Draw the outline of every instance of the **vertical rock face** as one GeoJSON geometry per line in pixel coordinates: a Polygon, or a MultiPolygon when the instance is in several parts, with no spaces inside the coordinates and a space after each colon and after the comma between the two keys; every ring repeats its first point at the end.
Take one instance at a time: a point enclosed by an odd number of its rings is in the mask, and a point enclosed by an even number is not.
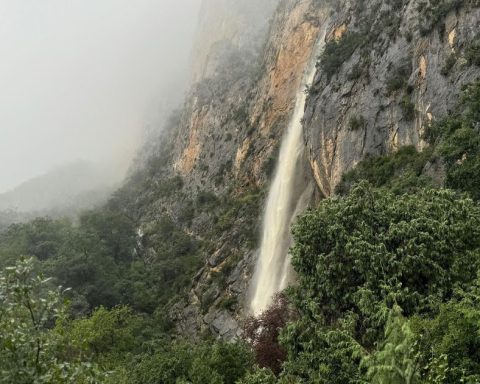
{"type": "MultiPolygon", "coordinates": [[[[199,44],[195,50],[199,65],[193,77],[197,80],[185,104],[175,147],[174,170],[189,180],[189,185],[200,188],[208,187],[212,179],[219,181],[213,188],[220,192],[230,185],[222,180],[226,173],[232,173],[238,186],[259,186],[266,182],[264,168],[266,163],[275,153],[293,107],[296,90],[299,86],[305,65],[310,56],[321,24],[326,17],[324,8],[314,7],[312,1],[283,1],[274,14],[268,34],[258,19],[258,1],[248,9],[248,2],[229,7],[226,1],[220,9],[228,9],[228,15],[241,13],[240,20],[227,23],[229,27],[223,27],[222,13],[208,12],[219,0],[205,2],[202,16],[209,27],[200,27],[199,44]],[[248,28],[245,21],[253,12],[257,15],[251,20],[256,27],[248,28]],[[216,39],[215,43],[205,43],[216,39]],[[216,22],[208,20],[213,17],[216,22]],[[221,37],[223,32],[227,38],[221,37]]],[[[263,22],[268,19],[266,1],[260,9],[263,22]]]]}
{"type": "MultiPolygon", "coordinates": [[[[183,298],[172,303],[171,314],[179,333],[193,335],[208,330],[217,336],[230,339],[236,336],[258,246],[256,235],[261,224],[265,193],[277,161],[279,145],[292,113],[304,70],[321,30],[326,29],[326,52],[319,61],[313,85],[309,88],[303,124],[306,153],[304,164],[308,174],[318,187],[318,195],[330,196],[344,172],[352,168],[368,154],[384,154],[407,144],[423,149],[422,133],[426,124],[447,114],[457,101],[460,88],[480,76],[479,68],[469,63],[466,57],[472,42],[480,39],[480,10],[474,1],[466,0],[447,14],[433,17],[428,12],[430,5],[420,6],[421,0],[268,0],[205,0],[202,8],[196,46],[192,56],[192,87],[180,112],[168,123],[158,147],[145,168],[136,172],[119,196],[127,196],[121,205],[137,219],[147,244],[150,229],[165,215],[184,233],[202,244],[201,266],[183,298]]],[[[155,259],[158,250],[148,249],[138,255],[149,262],[155,259]]]]}
{"type": "MultiPolygon", "coordinates": [[[[229,29],[226,33],[235,35],[228,50],[223,50],[220,56],[211,62],[211,55],[199,55],[207,60],[206,70],[196,77],[199,81],[195,84],[185,106],[174,150],[173,168],[186,182],[186,188],[194,195],[196,190],[211,190],[220,195],[231,195],[235,200],[252,190],[264,190],[276,160],[277,151],[294,107],[296,93],[300,86],[305,68],[310,59],[321,27],[327,18],[327,7],[316,7],[313,1],[283,0],[273,15],[269,30],[259,44],[253,48],[229,29]]],[[[237,318],[242,314],[245,296],[255,258],[255,249],[258,244],[248,246],[236,240],[245,225],[249,225],[243,216],[253,217],[255,224],[260,225],[263,210],[260,205],[253,211],[246,212],[235,219],[233,227],[218,239],[205,267],[198,274],[186,305],[176,307],[176,320],[182,333],[194,333],[206,327],[216,334],[226,338],[235,337],[238,327],[237,318]],[[233,311],[218,309],[227,298],[237,303],[233,311]],[[217,274],[228,273],[224,286],[220,287],[212,281],[217,274]],[[211,301],[206,309],[202,303],[211,301]]],[[[201,232],[208,221],[194,221],[192,230],[201,232]]],[[[215,44],[213,50],[219,53],[215,44]]]]}
{"type": "Polygon", "coordinates": [[[195,83],[204,79],[214,76],[217,71],[222,70],[223,62],[229,51],[240,50],[252,53],[258,51],[264,35],[268,26],[268,21],[279,0],[265,0],[261,1],[245,0],[241,1],[229,0],[203,0],[200,12],[198,25],[192,57],[192,82],[195,83]]]}
{"type": "Polygon", "coordinates": [[[335,12],[329,20],[331,33],[330,40],[337,39],[340,46],[344,41],[339,36],[340,32],[358,38],[357,47],[339,66],[333,75],[320,66],[314,86],[311,91],[305,118],[305,132],[312,172],[323,195],[328,196],[332,194],[343,173],[351,169],[368,154],[376,155],[391,152],[404,145],[413,145],[420,150],[425,146],[422,136],[426,124],[447,114],[457,101],[461,87],[479,77],[479,68],[467,65],[464,56],[472,40],[478,39],[480,16],[480,8],[468,6],[471,2],[452,10],[445,16],[436,20],[421,7],[421,0],[399,1],[397,6],[387,1],[375,1],[363,2],[339,1],[335,12]],[[427,25],[436,21],[435,25],[427,25]]]}

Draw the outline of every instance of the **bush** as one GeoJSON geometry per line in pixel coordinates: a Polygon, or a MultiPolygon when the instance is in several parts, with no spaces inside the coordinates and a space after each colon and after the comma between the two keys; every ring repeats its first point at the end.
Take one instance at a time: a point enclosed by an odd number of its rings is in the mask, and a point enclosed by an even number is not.
{"type": "Polygon", "coordinates": [[[352,116],[349,121],[349,129],[352,131],[357,131],[357,130],[365,128],[366,122],[365,118],[361,115],[357,116],[352,116]]]}
{"type": "Polygon", "coordinates": [[[1,329],[0,338],[0,382],[22,384],[33,383],[68,384],[101,382],[106,376],[83,355],[69,356],[67,352],[70,348],[71,340],[62,338],[56,330],[52,330],[52,325],[66,319],[66,308],[61,289],[52,289],[48,280],[35,273],[32,259],[22,259],[13,267],[7,268],[0,273],[0,325],[1,329]]]}
{"type": "Polygon", "coordinates": [[[413,192],[432,184],[431,180],[422,175],[425,165],[431,160],[432,154],[432,149],[427,149],[422,152],[417,152],[414,146],[406,146],[401,148],[393,154],[382,156],[368,156],[356,166],[354,170],[346,173],[342,176],[342,180],[336,189],[336,194],[345,194],[349,192],[353,184],[357,183],[362,180],[366,180],[376,187],[386,187],[393,192],[397,194],[408,192],[413,192]]]}
{"type": "Polygon", "coordinates": [[[223,342],[204,342],[196,344],[186,341],[169,344],[151,354],[146,354],[138,358],[132,365],[129,379],[132,384],[175,384],[179,383],[212,384],[234,383],[245,376],[252,366],[252,356],[248,349],[241,343],[234,344],[223,342]]]}
{"type": "Polygon", "coordinates": [[[438,154],[444,159],[447,169],[447,186],[462,191],[467,192],[476,200],[480,200],[480,132],[478,126],[480,119],[480,82],[478,81],[464,88],[461,101],[454,112],[448,117],[432,124],[426,131],[426,138],[431,144],[436,145],[438,154]]]}
{"type": "Polygon", "coordinates": [[[391,95],[393,93],[399,90],[407,88],[409,78],[411,73],[411,65],[410,58],[405,58],[399,66],[390,71],[390,75],[386,82],[387,95],[391,95]]]}
{"type": "Polygon", "coordinates": [[[201,191],[197,193],[196,204],[198,208],[208,208],[214,206],[218,203],[218,199],[216,195],[212,192],[208,191],[201,191]]]}
{"type": "MultiPolygon", "coordinates": [[[[294,228],[293,265],[298,277],[298,284],[291,289],[291,296],[300,314],[300,318],[287,326],[280,337],[288,355],[283,374],[291,374],[307,382],[338,384],[365,382],[404,382],[397,377],[417,366],[415,376],[419,377],[416,345],[421,336],[409,322],[410,317],[431,318],[436,317],[439,304],[453,300],[456,294],[475,286],[480,265],[480,208],[471,200],[458,197],[454,192],[446,190],[423,190],[414,195],[397,196],[385,190],[375,190],[365,182],[356,186],[347,197],[326,200],[300,218],[294,228]]],[[[448,353],[448,359],[470,359],[470,351],[463,349],[458,358],[453,351],[448,353]]],[[[429,359],[432,350],[427,347],[422,357],[429,359]]]]}
{"type": "Polygon", "coordinates": [[[347,32],[338,41],[334,39],[327,42],[325,49],[320,59],[320,65],[329,80],[339,71],[339,70],[345,61],[349,59],[356,50],[365,42],[366,38],[364,35],[356,32],[347,32]]]}
{"type": "Polygon", "coordinates": [[[445,64],[441,70],[441,74],[444,76],[448,76],[451,70],[455,65],[457,61],[457,59],[456,54],[452,53],[453,54],[450,54],[446,60],[445,64]]]}
{"type": "Polygon", "coordinates": [[[466,1],[464,0],[427,0],[429,1],[420,2],[417,10],[420,15],[420,33],[424,36],[431,32],[436,27],[440,27],[442,22],[443,22],[450,11],[456,11],[464,5],[466,1]]]}
{"type": "Polygon", "coordinates": [[[415,112],[416,114],[415,105],[407,94],[402,99],[400,106],[404,117],[407,122],[413,121],[415,118],[415,112]]]}
{"type": "Polygon", "coordinates": [[[474,65],[479,66],[480,66],[480,35],[477,35],[475,39],[468,46],[465,51],[465,58],[470,66],[474,65]]]}
{"type": "Polygon", "coordinates": [[[347,78],[349,81],[353,81],[359,79],[362,75],[364,71],[361,64],[359,63],[358,63],[354,65],[352,69],[347,76],[347,78]]]}

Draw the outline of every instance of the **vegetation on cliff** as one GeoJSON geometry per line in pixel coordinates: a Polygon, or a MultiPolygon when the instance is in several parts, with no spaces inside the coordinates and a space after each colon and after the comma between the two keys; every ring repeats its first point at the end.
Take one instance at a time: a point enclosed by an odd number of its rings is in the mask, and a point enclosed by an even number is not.
{"type": "MultiPolygon", "coordinates": [[[[273,306],[258,317],[246,318],[242,335],[236,343],[214,340],[210,334],[198,334],[195,339],[183,340],[174,329],[172,310],[188,294],[205,315],[212,307],[231,314],[242,306],[226,282],[244,255],[256,247],[259,217],[265,190],[259,186],[236,186],[223,172],[233,175],[232,159],[223,164],[209,189],[193,177],[189,186],[183,178],[165,170],[172,165],[173,137],[162,146],[103,209],[86,212],[76,222],[44,218],[12,226],[0,234],[0,383],[193,383],[198,384],[395,383],[480,383],[480,81],[465,87],[459,104],[448,117],[434,121],[427,127],[424,138],[430,145],[420,153],[411,145],[382,156],[369,155],[342,178],[335,195],[304,214],[294,227],[293,263],[299,283],[275,298],[273,306]],[[191,286],[203,276],[204,286],[191,286]]],[[[368,51],[383,39],[372,35],[374,27],[393,38],[400,19],[381,17],[381,13],[374,26],[359,24],[357,29],[329,42],[319,62],[332,83],[344,63],[361,50],[357,65],[348,72],[348,81],[359,79],[368,68],[368,51]]],[[[416,115],[408,82],[412,63],[410,55],[388,68],[386,81],[377,91],[399,96],[402,118],[410,124],[416,115]]],[[[448,11],[476,1],[446,0],[423,2],[420,11],[428,20],[420,31],[424,35],[439,27],[448,11]]],[[[349,118],[349,133],[366,130],[369,122],[360,114],[349,118]]],[[[466,65],[478,65],[478,41],[474,40],[465,52],[466,65]]],[[[387,1],[388,9],[399,12],[405,1],[387,1]]],[[[457,63],[456,56],[445,63],[444,78],[457,63]]],[[[235,118],[246,121],[248,115],[241,106],[235,118]]],[[[264,172],[269,175],[277,158],[273,155],[264,172]]],[[[363,12],[367,2],[357,1],[358,13],[363,12]]],[[[232,133],[225,133],[225,142],[233,141],[232,133]]],[[[198,164],[207,173],[207,163],[198,164]]]]}

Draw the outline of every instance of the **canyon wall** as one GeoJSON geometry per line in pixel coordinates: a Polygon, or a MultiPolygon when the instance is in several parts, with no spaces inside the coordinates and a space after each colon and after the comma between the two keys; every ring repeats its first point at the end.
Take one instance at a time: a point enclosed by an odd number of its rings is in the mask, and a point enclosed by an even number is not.
{"type": "Polygon", "coordinates": [[[316,186],[316,200],[332,195],[344,172],[351,169],[366,156],[389,153],[404,145],[413,145],[420,151],[426,146],[421,136],[427,124],[446,115],[458,100],[462,86],[479,77],[480,69],[467,58],[473,43],[479,40],[480,10],[477,0],[456,1],[454,7],[434,8],[446,1],[432,3],[415,0],[364,1],[360,0],[301,0],[261,1],[205,0],[201,13],[196,46],[192,55],[192,86],[184,105],[164,126],[158,144],[145,163],[133,172],[124,188],[116,194],[117,204],[137,220],[144,245],[137,250],[139,257],[147,263],[159,256],[160,251],[153,241],[155,224],[165,217],[199,245],[201,256],[193,274],[169,307],[169,315],[179,334],[194,336],[206,331],[228,340],[238,336],[239,323],[244,315],[245,299],[257,254],[265,197],[277,163],[280,144],[293,111],[296,94],[321,29],[327,29],[325,52],[319,58],[313,85],[305,90],[308,94],[303,124],[306,151],[302,162],[307,173],[316,186]]]}

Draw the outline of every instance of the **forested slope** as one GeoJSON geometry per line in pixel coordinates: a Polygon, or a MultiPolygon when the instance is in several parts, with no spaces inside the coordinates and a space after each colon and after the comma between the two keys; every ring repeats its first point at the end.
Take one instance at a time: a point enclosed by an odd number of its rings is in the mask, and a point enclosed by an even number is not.
{"type": "Polygon", "coordinates": [[[0,328],[0,381],[7,383],[121,382],[126,383],[480,383],[480,113],[480,4],[474,0],[305,1],[285,0],[260,7],[254,2],[246,2],[241,15],[225,1],[221,19],[211,18],[218,1],[205,1],[202,16],[210,23],[238,20],[221,35],[214,24],[200,30],[205,46],[195,52],[207,70],[193,69],[195,81],[182,109],[163,124],[158,142],[150,143],[128,179],[103,208],[83,213],[76,222],[44,218],[11,227],[0,234],[0,328]],[[257,318],[248,317],[244,305],[258,246],[264,201],[278,160],[278,147],[289,121],[304,70],[321,30],[328,30],[324,52],[317,59],[317,72],[308,96],[303,125],[306,150],[303,162],[308,180],[316,185],[315,199],[293,227],[292,261],[298,283],[276,298],[271,308],[257,318]]]}

